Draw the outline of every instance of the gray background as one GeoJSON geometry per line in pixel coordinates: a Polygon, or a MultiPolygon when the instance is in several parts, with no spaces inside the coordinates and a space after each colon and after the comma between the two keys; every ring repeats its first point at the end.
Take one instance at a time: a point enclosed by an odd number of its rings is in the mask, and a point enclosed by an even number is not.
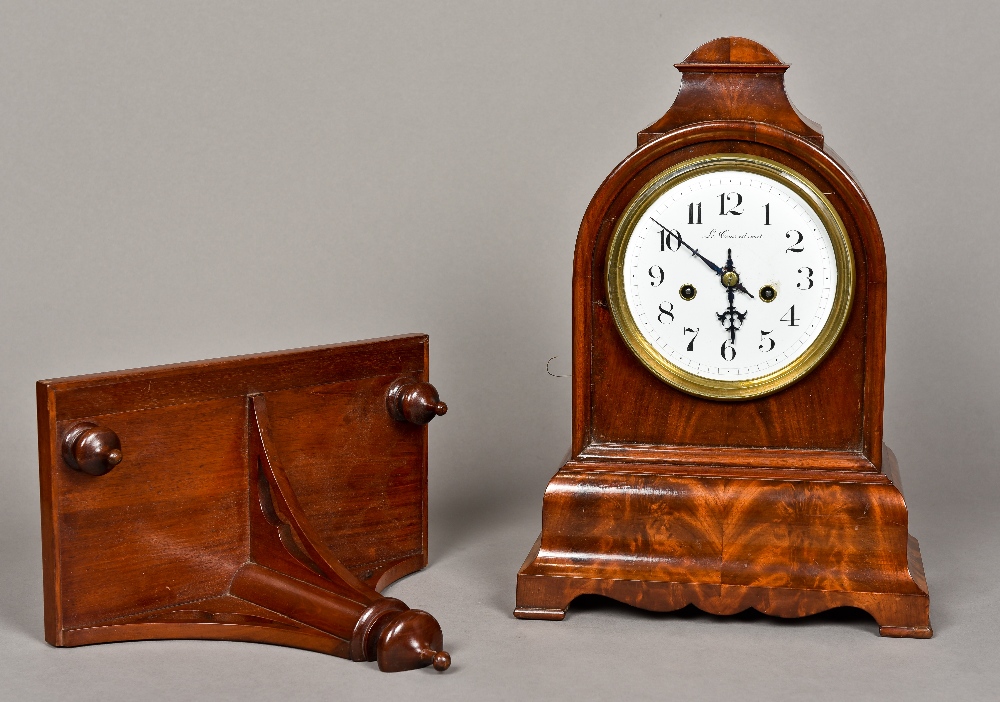
{"type": "Polygon", "coordinates": [[[997,87],[999,7],[993,2],[509,2],[337,3],[295,2],[0,3],[0,431],[2,435],[0,530],[0,696],[11,699],[423,699],[798,698],[981,699],[996,696],[998,607],[998,418],[997,231],[1000,95],[997,87]],[[921,540],[932,595],[933,640],[881,640],[867,616],[837,613],[790,622],[749,614],[724,619],[694,612],[658,616],[609,603],[583,602],[563,623],[514,621],[514,575],[539,530],[541,494],[570,442],[570,380],[545,374],[549,356],[555,373],[569,373],[571,259],[579,219],[603,176],[634,148],[634,133],[666,111],[680,81],[672,65],[706,40],[732,33],[755,38],[790,63],[788,93],[856,172],[883,226],[890,274],[885,435],[901,461],[914,534],[921,540]],[[431,564],[387,591],[440,619],[455,663],[445,676],[424,670],[396,675],[312,653],[263,645],[176,641],[55,649],[43,643],[33,382],[42,378],[360,339],[413,331],[431,334],[432,379],[453,410],[431,426],[431,564]]]}

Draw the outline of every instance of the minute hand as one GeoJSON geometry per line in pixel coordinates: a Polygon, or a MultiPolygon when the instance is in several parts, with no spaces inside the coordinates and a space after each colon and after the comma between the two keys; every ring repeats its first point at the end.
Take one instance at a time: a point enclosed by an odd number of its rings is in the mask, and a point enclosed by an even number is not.
{"type": "MultiPolygon", "coordinates": [[[[725,271],[720,267],[712,262],[704,256],[696,249],[692,247],[684,240],[678,231],[669,229],[650,216],[651,220],[665,231],[674,232],[679,243],[691,251],[693,256],[698,257],[718,275],[721,277],[725,271]]],[[[735,289],[751,297],[755,297],[739,282],[735,287],[735,289]]]]}

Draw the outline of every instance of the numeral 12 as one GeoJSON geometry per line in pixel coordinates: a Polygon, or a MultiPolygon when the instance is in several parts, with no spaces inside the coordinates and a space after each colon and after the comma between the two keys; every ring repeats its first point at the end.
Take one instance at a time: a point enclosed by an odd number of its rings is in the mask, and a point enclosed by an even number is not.
{"type": "Polygon", "coordinates": [[[720,193],[720,215],[740,215],[743,213],[739,209],[742,205],[743,199],[741,194],[736,192],[720,193]],[[728,207],[728,204],[732,199],[735,195],[736,203],[733,207],[728,207]]]}

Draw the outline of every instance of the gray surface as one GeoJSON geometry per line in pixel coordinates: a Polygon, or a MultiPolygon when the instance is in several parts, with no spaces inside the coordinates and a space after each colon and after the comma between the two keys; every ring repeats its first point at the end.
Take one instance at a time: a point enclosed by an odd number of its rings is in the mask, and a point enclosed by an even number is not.
{"type": "Polygon", "coordinates": [[[316,0],[296,3],[1,3],[0,8],[0,322],[3,503],[0,521],[0,697],[12,699],[432,699],[787,698],[996,699],[1000,520],[996,517],[999,395],[996,275],[1000,96],[996,86],[1000,8],[992,2],[710,2],[666,3],[331,3],[316,0]],[[539,530],[541,492],[569,443],[569,379],[546,376],[545,363],[569,373],[571,256],[580,216],[606,173],[634,147],[634,133],[664,112],[679,83],[672,64],[712,37],[731,34],[756,38],[792,64],[788,91],[800,110],[817,121],[866,188],[884,230],[890,273],[885,434],[901,461],[914,534],[920,539],[931,589],[934,640],[881,640],[867,617],[831,614],[791,623],[759,616],[653,615],[610,604],[582,604],[562,623],[514,621],[514,574],[539,530]],[[53,649],[42,642],[33,384],[34,379],[365,338],[411,331],[431,333],[432,378],[453,410],[431,429],[431,566],[388,591],[440,618],[455,662],[451,672],[381,675],[371,666],[263,645],[177,641],[53,649]]]}

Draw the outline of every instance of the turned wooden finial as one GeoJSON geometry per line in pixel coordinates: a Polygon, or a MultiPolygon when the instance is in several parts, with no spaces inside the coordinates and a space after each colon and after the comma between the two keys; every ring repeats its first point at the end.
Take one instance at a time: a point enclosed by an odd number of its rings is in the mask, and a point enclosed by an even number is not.
{"type": "Polygon", "coordinates": [[[701,70],[755,72],[776,72],[783,73],[789,66],[783,62],[772,52],[758,42],[741,37],[723,37],[707,42],[696,49],[683,61],[675,65],[681,72],[701,70]]]}
{"type": "Polygon", "coordinates": [[[439,651],[433,655],[432,666],[440,672],[443,672],[449,668],[451,664],[451,658],[449,653],[445,651],[439,651]]]}
{"type": "Polygon", "coordinates": [[[123,458],[120,439],[114,431],[88,422],[79,422],[70,429],[63,440],[62,453],[64,459],[71,468],[95,476],[105,475],[121,462],[123,458]]]}
{"type": "Polygon", "coordinates": [[[396,421],[406,421],[414,424],[423,425],[431,421],[434,417],[446,414],[448,409],[447,404],[441,401],[435,387],[431,383],[417,381],[409,378],[399,378],[391,385],[388,391],[386,400],[388,412],[396,421]]]}
{"type": "Polygon", "coordinates": [[[451,663],[450,654],[443,650],[443,637],[441,627],[433,616],[422,610],[408,609],[393,616],[381,631],[378,637],[377,648],[377,658],[379,669],[384,672],[397,672],[431,665],[440,672],[447,670],[451,663]]]}
{"type": "Polygon", "coordinates": [[[681,85],[673,105],[658,121],[638,133],[638,146],[642,145],[674,129],[699,122],[749,121],[765,123],[779,127],[821,146],[823,142],[821,127],[797,111],[785,92],[784,75],[789,66],[760,43],[740,37],[723,37],[704,44],[675,66],[682,74],[681,85]]]}

